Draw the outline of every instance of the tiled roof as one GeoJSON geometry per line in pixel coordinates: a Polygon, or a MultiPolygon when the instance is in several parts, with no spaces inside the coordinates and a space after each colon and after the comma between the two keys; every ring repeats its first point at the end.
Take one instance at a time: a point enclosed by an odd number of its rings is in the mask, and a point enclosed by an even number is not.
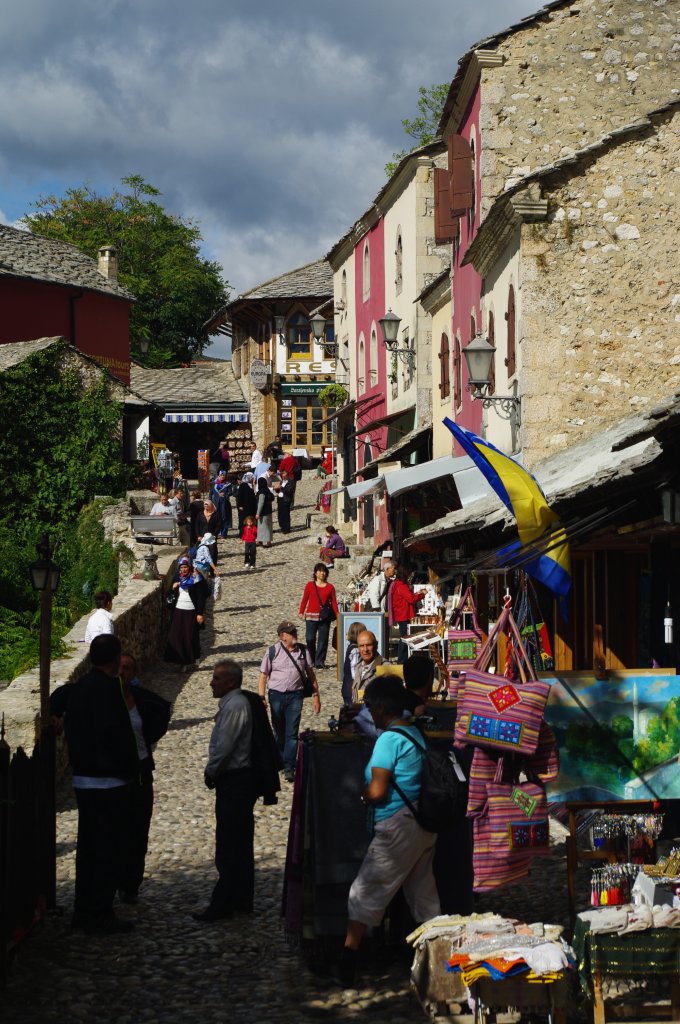
{"type": "Polygon", "coordinates": [[[233,373],[231,361],[197,363],[177,369],[147,369],[133,362],[131,366],[131,388],[150,402],[166,409],[191,406],[195,408],[207,406],[243,410],[249,409],[233,373]]]}
{"type": "Polygon", "coordinates": [[[34,340],[0,344],[0,374],[19,364],[34,354],[62,341],[61,337],[51,337],[34,340]]]}
{"type": "Polygon", "coordinates": [[[324,297],[333,295],[333,278],[331,268],[327,260],[323,258],[286,273],[256,286],[240,295],[228,305],[232,306],[237,301],[260,299],[279,299],[305,297],[324,297]]]}
{"type": "Polygon", "coordinates": [[[325,258],[305,265],[262,283],[239,295],[215,312],[203,326],[210,331],[223,324],[233,310],[244,302],[310,298],[320,299],[333,298],[333,277],[330,265],[325,258]]]}
{"type": "Polygon", "coordinates": [[[81,288],[134,302],[135,297],[118,282],[109,280],[99,271],[97,262],[74,245],[49,239],[4,225],[0,225],[0,275],[10,276],[81,288]]]}

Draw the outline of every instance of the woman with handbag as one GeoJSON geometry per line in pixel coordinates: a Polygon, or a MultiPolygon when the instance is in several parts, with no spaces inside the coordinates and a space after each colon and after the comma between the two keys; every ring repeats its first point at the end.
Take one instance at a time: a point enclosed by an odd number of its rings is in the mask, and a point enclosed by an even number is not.
{"type": "Polygon", "coordinates": [[[328,568],[322,561],[314,565],[312,580],[306,584],[300,605],[299,613],[306,623],[306,643],[316,668],[324,668],[331,623],[335,621],[339,613],[335,589],[328,581],[328,568]]]}

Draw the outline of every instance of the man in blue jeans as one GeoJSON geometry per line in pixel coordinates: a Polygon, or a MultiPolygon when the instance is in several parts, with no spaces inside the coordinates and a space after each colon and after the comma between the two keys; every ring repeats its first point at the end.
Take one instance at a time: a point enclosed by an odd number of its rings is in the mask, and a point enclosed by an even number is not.
{"type": "Polygon", "coordinates": [[[277,631],[280,640],[267,650],[262,660],[258,688],[259,694],[266,706],[268,697],[274,734],[283,762],[284,778],[291,783],[294,778],[298,736],[303,703],[303,692],[305,677],[310,679],[313,689],[314,714],[319,715],[321,707],[319,690],[308,648],[297,642],[297,627],[290,621],[280,622],[277,631]]]}

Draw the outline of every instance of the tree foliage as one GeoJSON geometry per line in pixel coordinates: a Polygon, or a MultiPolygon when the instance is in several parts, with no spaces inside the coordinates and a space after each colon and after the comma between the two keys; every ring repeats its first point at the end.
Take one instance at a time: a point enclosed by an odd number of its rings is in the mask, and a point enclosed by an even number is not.
{"type": "Polygon", "coordinates": [[[138,300],[131,310],[130,337],[133,356],[151,366],[176,366],[201,353],[209,338],[203,325],[213,312],[227,301],[228,292],[219,263],[202,259],[199,248],[201,231],[193,221],[169,214],[156,199],[162,193],[138,174],[122,178],[123,191],[114,190],[110,195],[100,195],[85,185],[67,190],[63,198],[52,195],[40,197],[24,220],[28,228],[36,234],[73,244],[95,259],[99,248],[106,245],[115,245],[118,254],[119,280],[138,300]],[[140,343],[143,338],[149,341],[149,355],[141,357],[140,343]]]}
{"type": "Polygon", "coordinates": [[[66,343],[49,347],[0,375],[0,421],[3,426],[3,439],[0,449],[0,477],[5,483],[0,511],[0,677],[8,678],[37,661],[38,639],[36,614],[37,598],[30,585],[28,566],[37,556],[36,543],[46,531],[55,547],[55,559],[63,570],[63,581],[57,594],[53,622],[55,645],[72,622],[91,607],[91,592],[83,586],[87,577],[92,579],[92,590],[102,586],[117,590],[118,553],[106,542],[99,521],[101,508],[91,513],[82,510],[100,493],[118,495],[125,489],[126,471],[121,461],[120,406],[109,397],[106,375],[101,371],[86,378],[68,359],[66,343]]]}
{"type": "Polygon", "coordinates": [[[418,113],[414,119],[402,118],[402,125],[406,134],[415,140],[415,145],[393,154],[392,160],[385,165],[386,174],[391,177],[401,159],[415,149],[434,141],[438,134],[438,126],[450,86],[450,82],[446,82],[428,87],[423,86],[419,87],[418,113]]]}

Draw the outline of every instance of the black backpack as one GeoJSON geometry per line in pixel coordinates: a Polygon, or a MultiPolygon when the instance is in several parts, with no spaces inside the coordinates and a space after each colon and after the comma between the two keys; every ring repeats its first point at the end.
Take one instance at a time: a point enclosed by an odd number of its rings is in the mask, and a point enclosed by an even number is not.
{"type": "Polygon", "coordinates": [[[389,731],[396,732],[408,739],[423,755],[423,765],[420,790],[417,809],[405,795],[393,778],[392,784],[421,827],[428,832],[442,832],[453,823],[460,809],[466,780],[461,768],[452,750],[446,752],[434,750],[426,744],[425,748],[405,730],[393,726],[389,731]]]}
{"type": "Polygon", "coordinates": [[[293,481],[299,482],[302,478],[302,468],[298,460],[294,459],[295,464],[293,468],[293,481]]]}

